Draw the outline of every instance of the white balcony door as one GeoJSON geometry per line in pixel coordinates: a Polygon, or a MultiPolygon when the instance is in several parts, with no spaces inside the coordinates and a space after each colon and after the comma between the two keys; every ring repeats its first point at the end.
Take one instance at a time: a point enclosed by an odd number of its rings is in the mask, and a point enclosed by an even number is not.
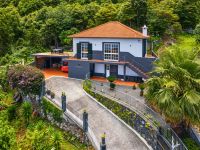
{"type": "Polygon", "coordinates": [[[110,65],[106,64],[106,77],[109,77],[110,75],[110,65]]]}

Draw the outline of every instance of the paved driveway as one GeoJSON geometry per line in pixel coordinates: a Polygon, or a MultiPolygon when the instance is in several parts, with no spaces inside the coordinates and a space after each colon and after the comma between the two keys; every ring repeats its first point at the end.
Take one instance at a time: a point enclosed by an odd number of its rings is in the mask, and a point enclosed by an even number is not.
{"type": "MultiPolygon", "coordinates": [[[[75,113],[79,118],[85,109],[89,114],[89,125],[90,127],[93,131],[99,143],[100,143],[101,137],[101,136],[105,131],[106,135],[107,149],[110,150],[146,150],[147,148],[137,135],[128,128],[123,124],[115,117],[101,106],[87,96],[82,89],[81,82],[82,81],[77,80],[64,78],[60,77],[54,77],[47,80],[46,83],[47,88],[50,89],[55,92],[57,96],[61,97],[62,92],[65,92],[67,96],[67,101],[68,105],[72,108],[75,113]]],[[[56,98],[59,99],[58,97],[56,98]]]]}

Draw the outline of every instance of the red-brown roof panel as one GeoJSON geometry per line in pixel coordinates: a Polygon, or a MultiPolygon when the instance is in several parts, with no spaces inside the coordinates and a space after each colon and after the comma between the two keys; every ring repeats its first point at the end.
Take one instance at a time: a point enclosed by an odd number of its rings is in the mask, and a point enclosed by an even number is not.
{"type": "Polygon", "coordinates": [[[96,27],[92,28],[89,29],[76,34],[74,34],[68,37],[77,38],[136,38],[145,39],[149,37],[147,36],[145,36],[141,33],[121,23],[116,21],[111,21],[113,22],[110,22],[100,25],[96,27]]]}

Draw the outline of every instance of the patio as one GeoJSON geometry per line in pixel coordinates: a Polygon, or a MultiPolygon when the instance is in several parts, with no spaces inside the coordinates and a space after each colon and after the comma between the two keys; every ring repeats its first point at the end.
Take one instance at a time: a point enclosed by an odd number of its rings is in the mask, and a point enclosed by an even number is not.
{"type": "MultiPolygon", "coordinates": [[[[139,84],[135,82],[124,81],[120,80],[116,80],[114,83],[117,85],[126,86],[133,86],[133,85],[137,86],[139,84]]],[[[94,76],[90,78],[92,79],[91,80],[97,81],[100,82],[108,82],[106,78],[102,77],[98,77],[94,76]]]]}
{"type": "Polygon", "coordinates": [[[45,79],[47,79],[54,76],[66,77],[67,78],[68,77],[68,73],[63,72],[57,69],[43,69],[42,71],[45,77],[45,79]]]}

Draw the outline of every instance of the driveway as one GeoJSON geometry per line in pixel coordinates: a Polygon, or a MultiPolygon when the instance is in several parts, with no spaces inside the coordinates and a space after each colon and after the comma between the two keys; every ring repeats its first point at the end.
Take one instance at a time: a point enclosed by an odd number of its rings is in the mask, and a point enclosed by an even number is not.
{"type": "Polygon", "coordinates": [[[110,150],[144,150],[148,149],[146,146],[137,135],[122,123],[115,117],[109,112],[102,107],[84,93],[81,83],[82,81],[78,80],[70,79],[59,77],[53,77],[47,80],[46,81],[46,87],[56,93],[56,100],[60,101],[60,97],[63,91],[64,92],[65,92],[67,96],[67,107],[69,107],[77,117],[81,118],[81,116],[84,110],[88,110],[87,111],[89,115],[89,125],[92,130],[94,133],[99,143],[100,143],[101,139],[101,135],[105,132],[106,133],[106,137],[107,149],[110,150]]]}

